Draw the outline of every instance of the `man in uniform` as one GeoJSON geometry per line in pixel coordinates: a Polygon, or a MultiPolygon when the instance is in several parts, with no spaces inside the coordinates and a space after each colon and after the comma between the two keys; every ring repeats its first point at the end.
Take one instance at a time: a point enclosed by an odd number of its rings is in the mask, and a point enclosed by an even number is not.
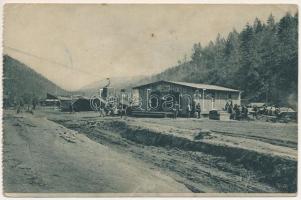
{"type": "Polygon", "coordinates": [[[176,100],[174,107],[173,112],[174,110],[174,118],[176,119],[178,116],[179,111],[180,107],[180,106],[176,100]]]}
{"type": "Polygon", "coordinates": [[[196,107],[197,117],[199,119],[201,115],[201,107],[200,103],[197,103],[196,107]]]}
{"type": "Polygon", "coordinates": [[[191,107],[190,102],[187,106],[187,118],[190,118],[191,111],[191,107]]]}
{"type": "Polygon", "coordinates": [[[120,117],[122,118],[124,115],[126,120],[127,115],[126,110],[127,110],[127,106],[122,104],[121,103],[120,110],[120,117]]]}

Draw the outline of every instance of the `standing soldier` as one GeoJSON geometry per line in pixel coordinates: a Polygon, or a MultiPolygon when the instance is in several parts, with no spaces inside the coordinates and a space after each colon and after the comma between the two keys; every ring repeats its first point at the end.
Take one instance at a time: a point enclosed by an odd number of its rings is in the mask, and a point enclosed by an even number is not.
{"type": "Polygon", "coordinates": [[[122,104],[121,104],[120,109],[121,107],[120,112],[120,117],[122,118],[124,115],[126,120],[127,112],[126,114],[127,106],[122,104]]]}
{"type": "Polygon", "coordinates": [[[225,105],[225,106],[224,110],[228,112],[229,103],[227,102],[225,105]]]}
{"type": "Polygon", "coordinates": [[[244,119],[248,119],[248,110],[247,106],[243,105],[242,109],[243,117],[244,119]]]}
{"type": "Polygon", "coordinates": [[[24,108],[24,102],[22,98],[21,98],[19,103],[20,107],[20,111],[21,113],[24,108]]]}
{"type": "Polygon", "coordinates": [[[237,120],[239,112],[237,104],[234,104],[233,111],[233,115],[234,113],[233,118],[235,120],[237,120]]]}
{"type": "Polygon", "coordinates": [[[196,106],[197,117],[199,120],[201,113],[201,106],[199,102],[196,106]]]}
{"type": "Polygon", "coordinates": [[[174,118],[176,119],[178,115],[180,107],[177,101],[176,100],[174,107],[173,112],[174,110],[174,118]]]}
{"type": "Polygon", "coordinates": [[[123,111],[122,104],[119,104],[118,106],[118,110],[120,117],[121,119],[123,115],[123,111]]]}
{"type": "Polygon", "coordinates": [[[105,117],[106,116],[105,113],[104,108],[101,106],[99,106],[99,111],[100,117],[105,117]]]}
{"type": "Polygon", "coordinates": [[[228,108],[228,112],[231,116],[233,112],[233,104],[231,103],[228,108]]]}
{"type": "Polygon", "coordinates": [[[33,98],[32,103],[32,109],[35,110],[36,108],[37,103],[37,99],[35,98],[33,98]]]}
{"type": "Polygon", "coordinates": [[[18,115],[21,111],[21,106],[19,102],[17,104],[17,108],[16,111],[18,115]]]}
{"type": "Polygon", "coordinates": [[[253,118],[256,118],[257,120],[257,115],[258,109],[256,105],[255,105],[253,109],[254,113],[253,111],[253,118]]]}
{"type": "Polygon", "coordinates": [[[187,106],[187,118],[190,118],[191,111],[191,107],[190,102],[187,106]]]}
{"type": "Polygon", "coordinates": [[[130,116],[132,113],[132,102],[129,103],[131,104],[127,106],[125,111],[126,115],[126,116],[130,116]]]}

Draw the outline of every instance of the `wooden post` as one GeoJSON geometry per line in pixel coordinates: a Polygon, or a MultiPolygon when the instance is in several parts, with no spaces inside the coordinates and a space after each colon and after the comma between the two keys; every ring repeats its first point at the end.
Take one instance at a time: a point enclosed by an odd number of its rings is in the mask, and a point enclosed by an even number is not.
{"type": "Polygon", "coordinates": [[[147,94],[146,95],[147,97],[146,102],[147,108],[146,106],[148,112],[149,108],[149,104],[148,106],[149,100],[149,91],[152,89],[147,89],[147,94]]]}
{"type": "Polygon", "coordinates": [[[205,106],[204,102],[205,90],[207,89],[203,89],[202,102],[202,111],[205,111],[205,106]]]}

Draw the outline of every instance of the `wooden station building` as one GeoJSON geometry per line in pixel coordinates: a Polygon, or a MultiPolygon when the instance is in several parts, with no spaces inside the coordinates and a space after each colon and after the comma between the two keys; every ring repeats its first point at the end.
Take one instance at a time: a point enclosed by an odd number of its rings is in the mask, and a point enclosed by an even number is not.
{"type": "Polygon", "coordinates": [[[227,102],[234,104],[240,105],[241,103],[240,91],[235,89],[228,88],[214,85],[181,82],[165,81],[163,80],[138,86],[132,88],[132,94],[134,99],[139,100],[135,102],[144,110],[147,111],[154,111],[169,112],[175,107],[175,103],[179,105],[181,114],[182,112],[184,115],[189,103],[193,110],[198,103],[201,105],[201,109],[202,113],[207,113],[211,110],[215,109],[218,110],[222,110],[225,106],[227,102]]]}

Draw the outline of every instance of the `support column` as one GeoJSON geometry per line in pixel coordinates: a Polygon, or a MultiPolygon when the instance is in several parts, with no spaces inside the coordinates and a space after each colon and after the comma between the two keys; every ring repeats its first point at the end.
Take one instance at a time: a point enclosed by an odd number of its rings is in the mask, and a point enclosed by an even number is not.
{"type": "Polygon", "coordinates": [[[203,113],[205,110],[205,106],[204,102],[205,96],[205,90],[207,89],[203,89],[202,102],[202,109],[203,113]]]}

